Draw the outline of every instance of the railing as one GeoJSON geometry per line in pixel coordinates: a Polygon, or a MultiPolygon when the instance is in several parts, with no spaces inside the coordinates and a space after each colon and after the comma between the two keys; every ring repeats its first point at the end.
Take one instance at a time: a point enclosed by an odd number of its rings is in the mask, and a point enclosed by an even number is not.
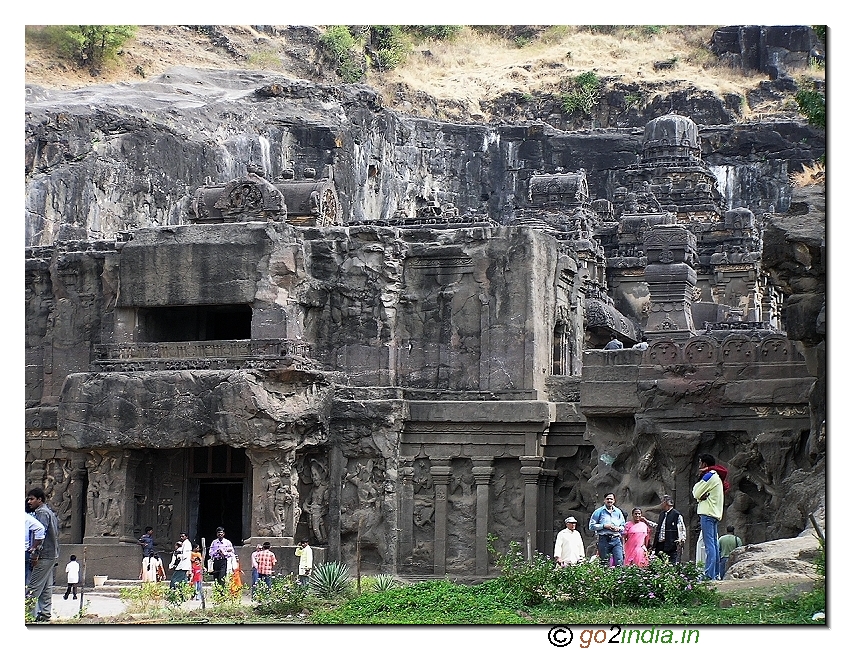
{"type": "Polygon", "coordinates": [[[284,366],[295,366],[300,369],[310,365],[310,346],[306,342],[283,339],[256,339],[248,340],[192,341],[147,343],[113,343],[94,346],[94,368],[104,371],[207,369],[230,369],[253,368],[268,369],[284,366]]]}

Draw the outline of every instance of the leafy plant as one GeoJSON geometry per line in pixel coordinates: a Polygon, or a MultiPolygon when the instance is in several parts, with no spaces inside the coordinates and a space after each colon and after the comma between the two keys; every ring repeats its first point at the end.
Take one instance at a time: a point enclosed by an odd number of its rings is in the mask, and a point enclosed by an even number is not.
{"type": "Polygon", "coordinates": [[[313,569],[309,579],[308,586],[313,593],[322,598],[333,599],[347,595],[351,589],[350,569],[347,565],[340,562],[329,562],[320,565],[313,569]]]}
{"type": "Polygon", "coordinates": [[[695,563],[673,564],[664,559],[654,559],[647,567],[631,566],[611,568],[595,560],[582,561],[577,564],[558,568],[550,557],[537,553],[529,560],[525,559],[520,545],[513,541],[505,553],[495,551],[495,537],[488,538],[488,547],[502,573],[495,586],[509,597],[518,599],[525,605],[534,606],[544,602],[611,606],[620,605],[649,606],[689,604],[698,601],[709,601],[714,598],[713,586],[708,582],[700,582],[700,568],[695,563]]]}
{"type": "Polygon", "coordinates": [[[599,93],[600,81],[595,72],[590,71],[577,75],[571,82],[571,90],[561,95],[561,103],[563,111],[568,114],[578,111],[591,116],[593,108],[597,105],[599,98],[599,93]]]}
{"type": "Polygon", "coordinates": [[[99,73],[104,62],[112,58],[122,45],[135,34],[136,26],[130,25],[67,25],[61,27],[61,32],[65,45],[75,58],[88,67],[94,73],[99,73]]]}
{"type": "Polygon", "coordinates": [[[336,63],[336,73],[347,83],[355,83],[362,80],[366,72],[358,62],[353,51],[358,42],[351,33],[348,27],[341,25],[329,27],[319,40],[319,45],[327,57],[336,63]]]}
{"type": "Polygon", "coordinates": [[[246,586],[236,579],[235,572],[228,575],[223,584],[216,581],[213,586],[211,598],[213,603],[220,606],[237,606],[241,605],[242,594],[246,586]]]}
{"type": "Polygon", "coordinates": [[[809,124],[818,128],[825,129],[826,125],[826,112],[825,95],[812,89],[798,91],[794,97],[798,105],[800,112],[806,117],[809,124]]]}
{"type": "Polygon", "coordinates": [[[180,581],[175,583],[174,587],[165,588],[165,600],[171,607],[178,607],[186,601],[190,600],[196,592],[193,584],[187,581],[180,581]]]}
{"type": "Polygon", "coordinates": [[[128,610],[135,612],[147,612],[149,613],[162,608],[166,599],[166,591],[170,590],[169,585],[164,582],[144,582],[136,586],[121,588],[119,592],[120,599],[126,603],[128,610]]]}
{"type": "Polygon", "coordinates": [[[449,41],[456,37],[462,30],[464,26],[456,25],[411,25],[404,28],[416,37],[441,41],[449,41]]]}
{"type": "Polygon", "coordinates": [[[319,610],[314,613],[311,622],[323,624],[529,624],[530,620],[517,614],[515,607],[505,607],[500,598],[493,595],[486,583],[476,586],[459,585],[446,580],[431,580],[381,592],[371,592],[347,601],[337,608],[319,610]]]}
{"type": "Polygon", "coordinates": [[[255,590],[256,612],[263,615],[286,615],[296,613],[302,610],[306,593],[304,588],[299,585],[294,575],[290,574],[272,577],[271,588],[263,581],[257,583],[255,590]]]}
{"type": "Polygon", "coordinates": [[[404,63],[411,48],[409,42],[400,26],[393,25],[370,27],[370,36],[373,57],[372,62],[373,66],[380,70],[388,70],[393,69],[404,63]]]}
{"type": "Polygon", "coordinates": [[[397,588],[401,585],[392,574],[379,574],[374,576],[374,581],[372,584],[372,589],[376,592],[383,592],[397,588]]]}

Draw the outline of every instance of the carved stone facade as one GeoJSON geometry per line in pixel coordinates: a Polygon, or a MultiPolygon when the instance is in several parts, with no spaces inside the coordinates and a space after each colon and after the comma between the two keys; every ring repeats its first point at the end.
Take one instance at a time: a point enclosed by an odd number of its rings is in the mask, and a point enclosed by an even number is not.
{"type": "MultiPolygon", "coordinates": [[[[525,174],[512,209],[498,215],[459,211],[452,202],[423,197],[394,218],[364,220],[362,208],[342,209],[333,174],[269,182],[256,167],[235,179],[199,186],[187,224],[125,230],[113,241],[67,241],[26,249],[27,483],[44,485],[60,521],[65,547],[90,546],[89,559],[138,555],[134,540],[150,524],[164,549],[183,530],[197,543],[223,524],[236,545],[269,539],[283,547],[307,538],[330,558],[363,562],[363,568],[411,574],[487,575],[492,569],[486,537],[549,553],[564,516],[574,515],[583,524],[606,490],[617,492],[619,504],[652,513],[663,493],[674,494],[693,531],[697,521],[689,495],[698,453],[711,451],[728,466],[733,487],[725,517],[750,543],[797,534],[807,525],[803,511],[781,514],[793,474],[813,474],[824,458],[808,400],[818,375],[805,348],[782,333],[782,291],[761,263],[762,231],[750,210],[727,208],[701,155],[697,125],[682,116],[665,116],[647,125],[641,160],[610,176],[621,181],[608,197],[592,197],[586,171],[525,174]],[[612,332],[627,345],[620,352],[600,350],[612,332]],[[628,349],[646,335],[648,350],[628,349]]],[[[110,576],[134,578],[136,567],[109,566],[110,576]]],[[[377,187],[386,166],[366,175],[377,187]]]]}

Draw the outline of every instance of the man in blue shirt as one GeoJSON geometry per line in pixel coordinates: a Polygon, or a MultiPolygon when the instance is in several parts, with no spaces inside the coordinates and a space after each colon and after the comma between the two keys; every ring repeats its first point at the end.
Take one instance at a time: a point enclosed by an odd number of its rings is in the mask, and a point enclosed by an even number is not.
{"type": "Polygon", "coordinates": [[[596,533],[598,539],[597,544],[600,561],[607,565],[609,561],[609,556],[613,555],[616,566],[622,566],[624,555],[621,535],[625,526],[625,517],[621,510],[615,506],[615,497],[613,493],[607,493],[604,498],[604,505],[594,511],[589,520],[589,530],[596,533]]]}

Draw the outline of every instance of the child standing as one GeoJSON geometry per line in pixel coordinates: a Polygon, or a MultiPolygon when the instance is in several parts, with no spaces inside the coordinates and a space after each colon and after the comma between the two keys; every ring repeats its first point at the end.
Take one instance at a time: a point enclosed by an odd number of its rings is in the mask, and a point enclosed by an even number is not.
{"type": "Polygon", "coordinates": [[[192,575],[191,582],[195,585],[196,593],[194,599],[198,600],[202,600],[203,575],[202,558],[199,556],[192,559],[192,575]]]}
{"type": "Polygon", "coordinates": [[[75,555],[71,555],[69,561],[66,566],[65,570],[67,577],[67,589],[63,597],[66,601],[73,590],[73,599],[77,600],[77,587],[79,583],[80,567],[75,555]]]}

